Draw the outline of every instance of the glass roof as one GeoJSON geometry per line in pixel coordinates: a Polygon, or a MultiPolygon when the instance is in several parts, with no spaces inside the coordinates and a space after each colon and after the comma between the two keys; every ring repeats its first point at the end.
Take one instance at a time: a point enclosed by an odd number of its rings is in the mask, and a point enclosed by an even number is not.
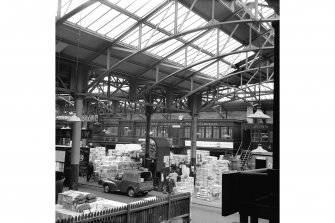
{"type": "MultiPolygon", "coordinates": [[[[127,1],[115,0],[107,0],[118,8],[113,9],[99,2],[93,4],[69,18],[67,21],[106,37],[114,40],[129,29],[129,28],[139,24],[139,20],[158,7],[167,1],[163,0],[131,0],[127,1]],[[133,14],[133,18],[126,15],[125,12],[133,14]]],[[[166,42],[144,52],[159,58],[163,58],[167,56],[175,50],[179,49],[176,53],[166,58],[166,60],[182,67],[194,64],[210,58],[219,54],[228,53],[243,47],[241,43],[230,37],[225,33],[217,28],[210,30],[210,31],[187,46],[187,62],[185,58],[185,43],[206,31],[195,32],[166,42]]],[[[121,39],[120,43],[134,49],[144,48],[158,41],[173,35],[174,31],[175,6],[175,2],[171,1],[163,7],[146,21],[141,24],[141,30],[138,25],[136,28],[121,39]],[[140,39],[139,36],[140,29],[142,34],[140,39]]],[[[246,58],[247,53],[240,53],[227,56],[222,58],[218,61],[211,61],[194,66],[190,70],[198,71],[202,74],[212,77],[218,77],[226,75],[236,70],[230,66],[246,58]]],[[[178,10],[177,31],[181,32],[203,26],[209,22],[178,2],[178,10]]],[[[88,0],[63,0],[61,12],[62,16],[88,0]]],[[[264,17],[270,16],[275,12],[267,7],[259,6],[261,15],[264,17]]],[[[260,0],[260,4],[267,4],[264,0],[260,0]]],[[[252,56],[255,52],[248,52],[248,56],[252,56]]]]}

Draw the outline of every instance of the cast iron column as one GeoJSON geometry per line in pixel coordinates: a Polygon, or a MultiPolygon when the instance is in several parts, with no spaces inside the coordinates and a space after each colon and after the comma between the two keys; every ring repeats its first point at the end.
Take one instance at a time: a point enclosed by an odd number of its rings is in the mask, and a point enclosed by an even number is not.
{"type": "MultiPolygon", "coordinates": [[[[74,122],[72,126],[72,139],[71,160],[71,179],[70,188],[68,189],[74,190],[78,190],[78,182],[79,170],[80,154],[80,150],[81,130],[81,122],[74,122]]],[[[83,101],[83,97],[79,96],[77,96],[75,100],[76,115],[80,118],[82,117],[83,101]]]]}
{"type": "Polygon", "coordinates": [[[191,109],[191,118],[192,116],[191,125],[191,164],[190,162],[191,168],[190,175],[194,177],[194,180],[196,180],[196,151],[197,131],[197,123],[198,117],[201,107],[202,99],[201,94],[195,94],[189,97],[189,106],[191,109]]]}
{"type": "Polygon", "coordinates": [[[149,163],[148,163],[150,155],[149,153],[150,149],[150,135],[151,119],[152,109],[152,105],[147,105],[145,106],[146,122],[146,136],[145,141],[146,145],[145,150],[145,168],[149,168],[149,163]]]}
{"type": "MultiPolygon", "coordinates": [[[[79,165],[80,161],[80,151],[81,129],[81,122],[74,122],[72,126],[72,138],[71,161],[71,172],[69,189],[74,190],[78,190],[79,165]]],[[[75,80],[73,88],[76,89],[75,98],[75,103],[76,115],[80,118],[82,117],[84,96],[80,95],[82,94],[87,84],[88,70],[88,66],[78,66],[78,72],[76,68],[74,71],[72,77],[75,80]]]]}
{"type": "Polygon", "coordinates": [[[280,168],[279,164],[280,146],[280,126],[279,128],[280,122],[280,114],[279,110],[280,106],[280,64],[279,58],[280,60],[279,54],[280,44],[279,40],[280,30],[280,25],[279,21],[272,22],[272,24],[275,31],[274,46],[274,99],[273,120],[273,169],[278,169],[280,168]]]}

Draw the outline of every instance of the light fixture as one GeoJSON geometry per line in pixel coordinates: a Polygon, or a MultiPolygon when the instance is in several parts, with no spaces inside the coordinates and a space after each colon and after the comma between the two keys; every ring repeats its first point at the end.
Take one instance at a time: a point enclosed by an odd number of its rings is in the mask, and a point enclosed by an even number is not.
{"type": "Polygon", "coordinates": [[[66,127],[64,126],[60,129],[66,129],[66,127]]]}
{"type": "Polygon", "coordinates": [[[262,148],[261,144],[258,144],[258,147],[254,150],[250,151],[253,153],[267,153],[268,151],[262,148]]]}
{"type": "Polygon", "coordinates": [[[261,100],[261,90],[260,92],[261,84],[261,67],[262,57],[261,53],[260,38],[259,41],[259,63],[258,67],[259,77],[259,82],[258,87],[259,95],[258,104],[256,106],[256,111],[255,113],[248,116],[248,118],[259,119],[270,119],[270,116],[267,115],[263,113],[260,102],[261,100]]]}
{"type": "Polygon", "coordinates": [[[70,122],[79,122],[82,120],[80,118],[73,113],[72,114],[70,117],[68,117],[67,121],[70,122]]]}
{"type": "Polygon", "coordinates": [[[248,118],[259,119],[270,119],[271,117],[263,113],[262,109],[261,111],[261,106],[259,103],[256,108],[257,108],[257,109],[255,113],[248,116],[248,118]]]}
{"type": "Polygon", "coordinates": [[[178,120],[182,121],[183,119],[183,115],[179,115],[178,118],[178,120]]]}

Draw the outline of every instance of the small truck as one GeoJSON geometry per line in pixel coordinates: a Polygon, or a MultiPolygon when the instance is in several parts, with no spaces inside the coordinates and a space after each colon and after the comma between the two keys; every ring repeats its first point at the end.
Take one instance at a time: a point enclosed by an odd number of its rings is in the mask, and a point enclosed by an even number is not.
{"type": "Polygon", "coordinates": [[[132,171],[128,171],[123,173],[118,173],[115,177],[115,179],[111,179],[105,178],[99,181],[99,184],[103,186],[103,189],[105,193],[107,193],[113,191],[118,191],[122,192],[127,193],[128,196],[132,197],[136,195],[145,195],[152,190],[153,190],[153,180],[151,172],[147,171],[143,171],[136,170],[132,171]]]}

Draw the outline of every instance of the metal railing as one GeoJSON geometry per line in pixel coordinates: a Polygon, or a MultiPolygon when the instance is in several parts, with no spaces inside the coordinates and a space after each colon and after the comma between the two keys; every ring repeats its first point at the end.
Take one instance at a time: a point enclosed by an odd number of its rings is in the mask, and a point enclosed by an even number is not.
{"type": "Polygon", "coordinates": [[[190,222],[190,193],[184,193],[169,196],[162,198],[156,198],[152,200],[144,201],[140,201],[135,203],[129,204],[126,206],[91,213],[82,215],[77,217],[58,220],[57,219],[56,223],[84,223],[103,222],[107,223],[110,222],[129,223],[133,222],[140,223],[153,223],[165,221],[172,219],[183,219],[183,222],[190,222]]]}

